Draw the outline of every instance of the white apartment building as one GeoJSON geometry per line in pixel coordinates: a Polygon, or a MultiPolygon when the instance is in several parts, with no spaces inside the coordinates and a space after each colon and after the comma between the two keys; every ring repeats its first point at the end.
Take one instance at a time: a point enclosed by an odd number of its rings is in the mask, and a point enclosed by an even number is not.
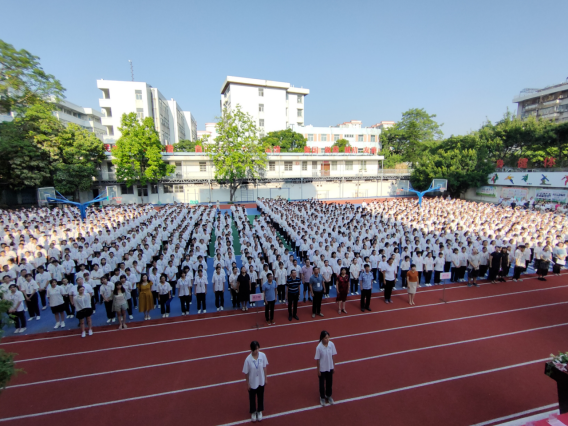
{"type": "Polygon", "coordinates": [[[311,125],[303,126],[295,125],[291,125],[292,130],[303,135],[307,140],[307,147],[316,147],[324,149],[331,146],[340,139],[345,139],[349,141],[351,147],[357,148],[361,154],[365,148],[375,148],[380,152],[380,134],[383,129],[393,126],[395,122],[389,122],[383,121],[370,127],[362,127],[362,122],[357,120],[352,120],[332,127],[315,127],[311,125]]]}
{"type": "Polygon", "coordinates": [[[153,117],[156,130],[159,134],[162,145],[171,145],[177,143],[182,139],[194,140],[197,136],[197,124],[191,113],[183,110],[174,99],[167,100],[158,89],[151,86],[144,82],[97,80],[97,87],[102,91],[102,99],[98,100],[103,114],[102,123],[106,131],[104,138],[105,143],[113,144],[122,136],[119,130],[122,114],[135,112],[141,120],[148,117],[153,117]]]}
{"type": "Polygon", "coordinates": [[[540,117],[546,119],[551,119],[557,122],[563,122],[568,121],[568,78],[566,82],[541,89],[523,89],[518,96],[513,99],[513,102],[518,104],[517,116],[524,119],[530,116],[540,117]]]}
{"type": "Polygon", "coordinates": [[[221,87],[221,114],[225,108],[230,111],[240,104],[241,110],[251,115],[256,122],[261,138],[269,132],[287,129],[292,124],[303,125],[305,121],[305,98],[309,93],[309,89],[293,87],[290,83],[228,76],[221,87]]]}
{"type": "Polygon", "coordinates": [[[54,103],[56,109],[53,113],[62,124],[74,123],[82,128],[94,133],[99,139],[103,140],[106,133],[106,129],[102,124],[102,120],[103,114],[95,109],[82,107],[65,100],[63,100],[54,103]]]}

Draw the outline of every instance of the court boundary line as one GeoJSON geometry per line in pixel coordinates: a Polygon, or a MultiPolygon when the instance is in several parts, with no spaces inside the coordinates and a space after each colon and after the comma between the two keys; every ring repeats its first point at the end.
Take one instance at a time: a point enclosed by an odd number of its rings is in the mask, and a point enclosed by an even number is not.
{"type": "Polygon", "coordinates": [[[553,413],[558,410],[559,404],[556,403],[532,409],[501,417],[490,420],[472,425],[470,426],[486,426],[494,424],[501,421],[512,420],[516,418],[522,419],[522,417],[531,414],[540,414],[537,412],[544,411],[543,414],[549,413],[553,413]],[[555,408],[556,410],[549,411],[545,411],[550,409],[555,408]]]}
{"type": "MultiPolygon", "coordinates": [[[[243,379],[240,380],[227,382],[219,384],[199,386],[200,387],[180,389],[153,394],[127,398],[61,409],[6,418],[0,418],[0,422],[12,421],[43,416],[48,415],[75,411],[127,402],[143,400],[158,397],[178,394],[190,391],[238,383],[242,383],[243,379]]],[[[432,385],[490,373],[533,364],[540,362],[547,361],[548,358],[539,359],[471,373],[455,376],[445,378],[389,390],[335,401],[336,405],[367,399],[385,395],[432,385]]],[[[264,419],[274,418],[323,407],[316,405],[269,415],[263,416],[264,419]]],[[[268,377],[287,375],[303,371],[313,370],[314,366],[309,368],[274,374],[268,377]]],[[[247,419],[221,425],[222,426],[230,426],[251,422],[247,419]]]]}
{"type": "MultiPolygon", "coordinates": [[[[463,344],[504,337],[559,327],[568,326],[568,323],[561,323],[551,325],[521,330],[494,335],[458,341],[392,352],[344,361],[338,362],[335,364],[340,365],[369,360],[404,354],[426,350],[435,349],[463,344]]],[[[21,384],[19,385],[7,386],[6,389],[11,388],[19,388],[56,382],[80,379],[110,374],[121,373],[180,364],[205,360],[228,356],[243,355],[250,352],[249,350],[235,352],[209,356],[176,361],[172,362],[135,367],[82,375],[21,384]]],[[[317,343],[317,340],[313,340],[261,348],[265,351],[279,349],[283,347],[304,345],[317,343]]],[[[356,335],[346,335],[334,337],[334,340],[353,337],[358,337],[364,335],[393,330],[378,330],[370,332],[360,333],[356,335]]],[[[279,375],[280,373],[271,374],[271,376],[279,375]]],[[[297,371],[305,371],[303,370],[294,370],[297,371]]]]}
{"type": "MultiPolygon", "coordinates": [[[[226,315],[210,316],[201,318],[196,314],[191,314],[197,318],[183,320],[182,317],[175,317],[176,321],[161,322],[156,324],[134,325],[129,329],[136,330],[146,328],[185,324],[193,322],[233,318],[239,316],[253,315],[257,313],[256,310],[252,312],[237,313],[226,315]]],[[[65,338],[76,337],[78,334],[64,334],[66,335],[38,337],[34,339],[16,340],[8,342],[1,342],[0,347],[10,345],[41,341],[45,341],[65,338]]],[[[436,288],[429,288],[419,292],[419,294],[442,291],[444,290],[465,289],[468,287],[458,283],[441,285],[436,288]]],[[[114,328],[110,329],[97,330],[97,334],[110,333],[121,331],[114,328]]],[[[393,297],[399,297],[407,294],[403,288],[392,294],[393,297]]],[[[275,308],[275,312],[287,311],[287,305],[283,304],[278,304],[279,308],[275,308]]],[[[373,294],[379,294],[376,296],[372,296],[371,299],[379,300],[384,298],[383,292],[378,291],[373,294]]],[[[544,290],[567,287],[566,285],[562,285],[526,291],[544,290]]],[[[304,304],[298,307],[298,309],[312,308],[312,304],[304,304]]],[[[353,298],[347,300],[347,303],[355,302],[360,303],[360,298],[353,298]]],[[[459,302],[463,300],[476,300],[477,298],[461,299],[457,301],[449,301],[444,303],[459,302]]],[[[478,287],[496,284],[488,283],[478,283],[478,287]]],[[[538,278],[536,277],[530,277],[519,280],[520,282],[538,278]]],[[[322,306],[334,304],[337,302],[322,302],[322,306]]],[[[434,306],[441,303],[426,305],[419,305],[415,307],[428,306],[434,306]]],[[[141,321],[136,321],[128,324],[144,323],[141,321]]],[[[96,327],[109,327],[109,324],[96,327]]],[[[13,337],[17,338],[22,336],[4,336],[7,337],[13,337]]],[[[40,334],[51,333],[53,331],[48,331],[40,334]]],[[[222,311],[228,313],[234,311],[222,311]]],[[[525,291],[515,293],[524,293],[525,291]]],[[[160,318],[155,319],[160,321],[160,318]]]]}
{"type": "MultiPolygon", "coordinates": [[[[193,340],[203,338],[216,337],[229,334],[233,334],[249,332],[256,330],[248,328],[244,329],[198,336],[193,336],[143,343],[139,343],[132,345],[120,346],[84,351],[59,354],[20,360],[16,359],[14,362],[19,363],[42,360],[93,353],[133,348],[137,347],[148,346],[159,344],[193,340]]],[[[379,311],[370,312],[365,314],[367,316],[378,314],[400,311],[408,309],[414,309],[423,307],[438,306],[442,306],[436,303],[431,305],[410,306],[393,310],[379,311]]],[[[287,324],[278,325],[268,328],[264,328],[261,330],[268,330],[283,327],[303,325],[312,323],[305,322],[294,322],[287,324]]],[[[477,300],[512,295],[516,295],[521,293],[514,293],[510,294],[506,294],[490,296],[474,299],[477,300]]],[[[344,319],[349,317],[342,316],[319,320],[320,322],[344,319]]],[[[557,303],[542,305],[543,306],[553,306],[559,304],[564,304],[568,302],[555,302],[557,303]]],[[[517,310],[525,310],[535,308],[532,306],[522,308],[517,308],[517,310]]],[[[537,290],[531,290],[526,292],[544,291],[549,289],[539,289],[537,290]]],[[[422,323],[411,325],[414,326],[427,325],[431,323],[422,323]]],[[[447,303],[456,303],[473,299],[465,299],[463,300],[447,303]]],[[[494,313],[480,314],[478,315],[490,315],[494,313]]],[[[454,319],[444,320],[445,321],[451,321],[454,319]]],[[[562,287],[568,287],[567,285],[562,287]]]]}

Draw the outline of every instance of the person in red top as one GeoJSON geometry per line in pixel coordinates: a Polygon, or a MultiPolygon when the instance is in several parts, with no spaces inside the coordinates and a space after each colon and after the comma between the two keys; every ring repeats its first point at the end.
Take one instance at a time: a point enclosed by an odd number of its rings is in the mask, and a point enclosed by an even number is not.
{"type": "Polygon", "coordinates": [[[349,290],[349,286],[350,282],[349,277],[347,274],[347,268],[342,268],[339,276],[337,279],[337,296],[336,300],[339,304],[338,314],[347,313],[345,309],[347,294],[349,290]]]}

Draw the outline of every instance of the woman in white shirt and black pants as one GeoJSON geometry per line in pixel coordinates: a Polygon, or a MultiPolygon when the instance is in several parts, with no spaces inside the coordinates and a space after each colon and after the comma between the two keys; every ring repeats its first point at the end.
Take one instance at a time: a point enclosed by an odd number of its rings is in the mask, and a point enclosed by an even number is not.
{"type": "Polygon", "coordinates": [[[330,340],[330,334],[325,330],[320,333],[320,343],[317,345],[315,358],[317,362],[317,366],[319,382],[320,402],[322,406],[328,405],[333,405],[334,401],[332,397],[332,389],[334,370],[333,356],[337,354],[335,346],[330,340]]]}
{"type": "Polygon", "coordinates": [[[267,368],[268,362],[265,354],[259,351],[260,347],[259,343],[257,341],[253,341],[250,345],[251,352],[246,359],[243,368],[243,372],[246,376],[247,388],[249,395],[249,399],[251,418],[253,422],[262,420],[262,411],[264,411],[264,387],[267,382],[267,368]]]}

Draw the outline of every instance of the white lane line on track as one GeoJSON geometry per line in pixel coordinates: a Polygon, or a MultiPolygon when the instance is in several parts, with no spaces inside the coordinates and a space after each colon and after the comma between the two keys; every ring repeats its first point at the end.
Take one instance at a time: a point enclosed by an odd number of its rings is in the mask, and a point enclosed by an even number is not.
{"type": "MultiPolygon", "coordinates": [[[[251,351],[239,351],[230,353],[170,362],[115,370],[69,377],[60,378],[9,386],[6,388],[18,388],[64,381],[80,379],[110,374],[123,373],[152,368],[156,368],[223,357],[248,354],[251,351]]],[[[435,345],[400,351],[340,362],[336,363],[338,365],[368,360],[403,354],[425,350],[445,347],[474,342],[526,333],[541,330],[559,327],[568,326],[568,323],[561,323],[552,325],[489,336],[435,345]]],[[[261,349],[267,351],[284,347],[295,346],[309,344],[314,344],[318,341],[305,341],[296,343],[273,346],[261,349]]],[[[334,337],[335,340],[395,330],[396,329],[389,329],[334,337]]],[[[299,372],[305,370],[295,370],[299,372]]]]}
{"type": "MultiPolygon", "coordinates": [[[[556,403],[524,411],[494,419],[480,423],[475,424],[471,426],[485,426],[494,424],[513,419],[517,418],[521,418],[531,414],[556,408],[556,410],[551,411],[550,414],[554,413],[555,411],[558,412],[558,403],[556,403]]],[[[544,414],[549,414],[547,413],[541,413],[544,414]]]]}
{"type": "MultiPolygon", "coordinates": [[[[241,316],[254,315],[258,312],[256,310],[245,313],[237,313],[229,315],[223,315],[200,318],[198,317],[192,319],[144,325],[138,325],[131,327],[128,331],[136,330],[140,329],[158,327],[184,324],[202,321],[225,319],[241,316]]],[[[76,338],[77,334],[65,334],[67,335],[42,337],[36,339],[18,340],[0,343],[0,347],[8,345],[21,344],[48,340],[70,338],[76,338]]],[[[461,289],[468,288],[461,285],[457,284],[447,287],[450,285],[437,286],[431,289],[420,291],[418,294],[443,291],[445,286],[447,290],[461,289]]],[[[97,334],[112,333],[119,331],[123,332],[125,330],[111,329],[97,331],[97,334]]],[[[393,292],[392,297],[398,297],[403,296],[407,294],[405,290],[398,290],[398,293],[393,292]]],[[[347,303],[360,303],[360,299],[356,298],[347,299],[347,303]]],[[[298,310],[303,309],[312,308],[311,304],[298,306],[298,310]]],[[[383,293],[375,292],[381,295],[371,297],[371,299],[384,299],[383,293]]],[[[281,308],[275,308],[275,312],[284,311],[288,311],[286,306],[281,308]]],[[[566,286],[555,286],[544,289],[536,289],[541,290],[568,287],[566,286]]],[[[322,306],[335,304],[335,302],[323,302],[322,306]]],[[[482,283],[478,286],[490,285],[495,286],[495,284],[487,283],[482,283]]],[[[440,303],[435,303],[428,305],[418,305],[421,306],[435,306],[440,303]]],[[[464,299],[458,300],[476,300],[479,298],[472,298],[470,299],[464,299]]],[[[525,278],[523,281],[531,280],[533,278],[525,278]]],[[[510,294],[517,294],[523,292],[516,292],[510,294]]],[[[228,313],[233,311],[224,311],[228,313]]]]}
{"type": "MultiPolygon", "coordinates": [[[[295,323],[273,326],[257,330],[250,329],[238,330],[213,334],[172,339],[122,346],[85,351],[60,354],[20,360],[16,360],[15,363],[20,363],[34,361],[42,361],[47,359],[71,356],[125,349],[167,343],[194,340],[202,338],[215,337],[225,335],[249,332],[272,330],[276,328],[309,324],[308,322],[295,322],[295,323]]],[[[433,305],[420,305],[418,306],[411,306],[388,311],[376,311],[367,313],[363,315],[385,314],[392,312],[396,312],[408,309],[414,309],[428,307],[433,305]]],[[[320,323],[325,321],[340,320],[348,317],[341,317],[327,318],[322,320],[318,320],[320,323]]],[[[520,294],[518,292],[513,294],[506,294],[479,298],[474,300],[520,294]]],[[[568,302],[559,302],[541,306],[551,306],[559,304],[564,304],[568,302]]],[[[466,299],[449,303],[455,303],[472,300],[470,299],[466,299]]],[[[544,291],[549,289],[541,289],[539,290],[532,290],[524,292],[544,291]]],[[[533,309],[533,307],[516,309],[519,310],[533,309]]],[[[425,323],[410,326],[427,325],[431,323],[425,323]]],[[[489,315],[493,313],[483,314],[480,316],[489,315]]],[[[443,321],[453,321],[451,319],[443,321]]]]}
{"type": "MultiPolygon", "coordinates": [[[[165,392],[115,400],[68,408],[5,418],[0,418],[0,422],[12,421],[80,410],[128,402],[148,399],[156,397],[166,396],[214,387],[239,383],[242,384],[243,380],[238,380],[216,384],[165,392]]],[[[540,359],[472,373],[432,381],[371,394],[336,401],[335,404],[341,404],[380,396],[403,391],[451,381],[500,371],[530,365],[539,362],[543,362],[549,360],[549,358],[540,359]]],[[[279,417],[300,412],[321,408],[321,406],[317,405],[270,415],[263,416],[264,419],[279,417]]],[[[270,377],[292,374],[298,372],[313,370],[313,367],[303,369],[273,374],[270,377]]],[[[251,422],[248,419],[222,425],[225,426],[234,425],[251,422]]]]}
{"type": "MultiPolygon", "coordinates": [[[[444,379],[437,380],[385,391],[342,400],[335,401],[336,405],[373,398],[399,392],[437,384],[461,379],[476,376],[529,365],[549,360],[549,358],[536,360],[497,368],[474,373],[465,374],[444,379]]],[[[314,410],[314,409],[323,408],[321,405],[315,405],[294,410],[263,416],[263,419],[275,418],[297,413],[314,410]]],[[[242,424],[250,422],[250,418],[245,420],[224,424],[219,426],[230,426],[242,424]]]]}

